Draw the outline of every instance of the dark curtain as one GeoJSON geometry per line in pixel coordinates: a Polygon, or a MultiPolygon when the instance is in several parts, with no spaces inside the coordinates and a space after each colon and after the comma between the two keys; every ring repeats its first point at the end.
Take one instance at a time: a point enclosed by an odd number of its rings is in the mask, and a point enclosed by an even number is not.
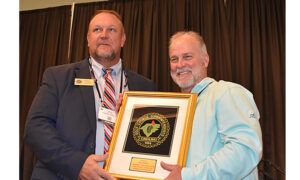
{"type": "Polygon", "coordinates": [[[20,151],[20,178],[25,180],[30,178],[36,159],[28,145],[23,143],[24,128],[27,114],[33,99],[40,85],[45,68],[56,65],[68,63],[67,58],[70,24],[70,14],[71,16],[70,6],[66,6],[62,7],[39,10],[20,12],[20,72],[19,76],[20,82],[20,116],[19,131],[20,145],[19,143],[20,151]]]}
{"type": "MultiPolygon", "coordinates": [[[[253,94],[261,115],[260,121],[263,133],[264,151],[263,158],[277,165],[281,169],[285,170],[285,0],[245,0],[241,1],[231,0],[186,0],[116,0],[112,2],[100,2],[75,5],[71,42],[70,59],[66,57],[67,49],[61,50],[67,47],[67,40],[63,41],[56,45],[55,58],[51,52],[41,58],[32,58],[33,54],[39,53],[34,46],[27,46],[26,43],[37,44],[32,39],[27,37],[29,31],[22,28],[23,20],[27,28],[32,30],[33,26],[26,25],[24,18],[31,19],[35,17],[24,16],[33,12],[21,13],[21,19],[20,34],[24,34],[28,39],[20,39],[20,46],[24,47],[23,51],[32,51],[32,55],[22,56],[22,48],[20,48],[21,54],[20,60],[27,63],[21,63],[21,91],[21,110],[20,125],[20,145],[22,145],[23,126],[27,112],[33,97],[38,87],[43,70],[47,66],[70,62],[77,62],[88,56],[88,52],[86,36],[90,18],[97,9],[113,9],[120,13],[123,18],[127,39],[122,52],[122,58],[126,67],[153,80],[157,84],[159,91],[179,91],[178,87],[174,84],[169,74],[168,45],[168,40],[173,33],[183,30],[193,30],[198,32],[204,37],[210,57],[210,62],[207,74],[217,80],[226,80],[238,83],[250,90],[253,94]],[[22,75],[36,78],[31,80],[22,79],[22,75]],[[35,88],[28,90],[27,85],[35,88]],[[29,60],[34,65],[27,65],[29,60]]],[[[32,153],[24,152],[24,147],[20,146],[21,171],[25,180],[31,172],[31,168],[34,163],[32,153]],[[29,163],[31,167],[24,167],[29,163]]],[[[282,174],[270,167],[270,164],[263,164],[259,167],[277,179],[285,179],[282,174]]],[[[65,23],[63,27],[67,34],[69,23],[65,23]]],[[[45,38],[51,38],[43,32],[41,36],[45,38]]],[[[65,21],[61,17],[56,19],[52,17],[56,21],[65,21]]],[[[63,13],[68,15],[70,9],[63,13]]],[[[48,27],[47,31],[54,31],[48,27]]],[[[58,39],[62,37],[57,35],[58,39]]]]}
{"type": "Polygon", "coordinates": [[[252,92],[261,116],[260,120],[263,136],[263,157],[264,161],[262,169],[278,179],[284,179],[283,174],[278,171],[274,165],[278,165],[280,169],[285,170],[285,1],[276,0],[272,1],[264,0],[244,0],[242,1],[227,1],[227,14],[230,43],[230,50],[232,73],[233,81],[241,84],[252,92]],[[268,163],[269,161],[273,164],[268,163]]]}

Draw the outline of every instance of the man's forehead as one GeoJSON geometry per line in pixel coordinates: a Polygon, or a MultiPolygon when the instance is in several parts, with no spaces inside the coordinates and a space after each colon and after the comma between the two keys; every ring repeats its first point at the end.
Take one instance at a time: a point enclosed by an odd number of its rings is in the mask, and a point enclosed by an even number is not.
{"type": "Polygon", "coordinates": [[[90,25],[95,25],[105,23],[109,23],[107,24],[122,26],[122,22],[114,15],[110,13],[102,12],[104,13],[101,13],[97,15],[91,20],[90,25]],[[113,18],[113,22],[112,20],[113,18]]]}
{"type": "Polygon", "coordinates": [[[180,52],[170,52],[170,57],[176,57],[179,56],[177,57],[183,56],[192,55],[195,53],[191,51],[182,51],[180,52]]]}
{"type": "Polygon", "coordinates": [[[177,37],[172,44],[186,44],[193,43],[197,42],[195,38],[193,36],[186,34],[183,35],[178,37],[177,37]]]}

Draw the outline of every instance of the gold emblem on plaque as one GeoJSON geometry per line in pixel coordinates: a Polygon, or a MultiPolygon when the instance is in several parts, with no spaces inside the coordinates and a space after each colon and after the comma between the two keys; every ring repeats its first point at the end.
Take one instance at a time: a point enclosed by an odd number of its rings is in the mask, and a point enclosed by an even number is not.
{"type": "Polygon", "coordinates": [[[158,146],[164,142],[168,136],[169,135],[170,127],[168,120],[164,115],[157,113],[147,113],[140,117],[134,125],[133,130],[133,136],[136,143],[141,146],[147,148],[153,148],[158,146]]]}

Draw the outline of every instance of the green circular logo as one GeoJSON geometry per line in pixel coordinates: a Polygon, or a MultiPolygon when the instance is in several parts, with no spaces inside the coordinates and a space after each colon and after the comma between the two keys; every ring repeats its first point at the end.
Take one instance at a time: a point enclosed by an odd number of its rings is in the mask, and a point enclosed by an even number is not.
{"type": "Polygon", "coordinates": [[[168,120],[166,117],[158,113],[147,113],[140,117],[134,125],[133,130],[133,135],[134,139],[138,145],[139,145],[146,148],[153,148],[158,146],[164,142],[168,136],[169,135],[170,127],[168,120]]]}

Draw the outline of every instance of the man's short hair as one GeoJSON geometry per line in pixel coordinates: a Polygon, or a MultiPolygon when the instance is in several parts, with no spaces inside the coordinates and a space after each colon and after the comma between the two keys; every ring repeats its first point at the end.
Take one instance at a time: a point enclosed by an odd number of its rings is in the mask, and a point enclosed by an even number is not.
{"type": "Polygon", "coordinates": [[[121,23],[124,34],[125,32],[125,31],[123,23],[122,18],[119,13],[113,10],[108,10],[102,9],[104,10],[97,10],[91,18],[90,21],[91,22],[93,18],[99,14],[104,13],[108,13],[113,15],[119,19],[121,23]]]}
{"type": "MultiPolygon", "coordinates": [[[[104,13],[109,13],[114,15],[115,16],[122,22],[122,18],[119,13],[113,10],[97,10],[91,18],[90,21],[96,16],[99,14],[104,13]]],[[[122,24],[123,26],[123,23],[122,24]]]]}
{"type": "Polygon", "coordinates": [[[204,41],[202,36],[197,32],[193,31],[180,31],[171,36],[169,43],[169,48],[170,46],[173,42],[173,41],[179,37],[187,35],[190,36],[194,37],[199,43],[200,45],[200,52],[202,55],[206,55],[207,54],[207,50],[206,45],[204,41]]]}

